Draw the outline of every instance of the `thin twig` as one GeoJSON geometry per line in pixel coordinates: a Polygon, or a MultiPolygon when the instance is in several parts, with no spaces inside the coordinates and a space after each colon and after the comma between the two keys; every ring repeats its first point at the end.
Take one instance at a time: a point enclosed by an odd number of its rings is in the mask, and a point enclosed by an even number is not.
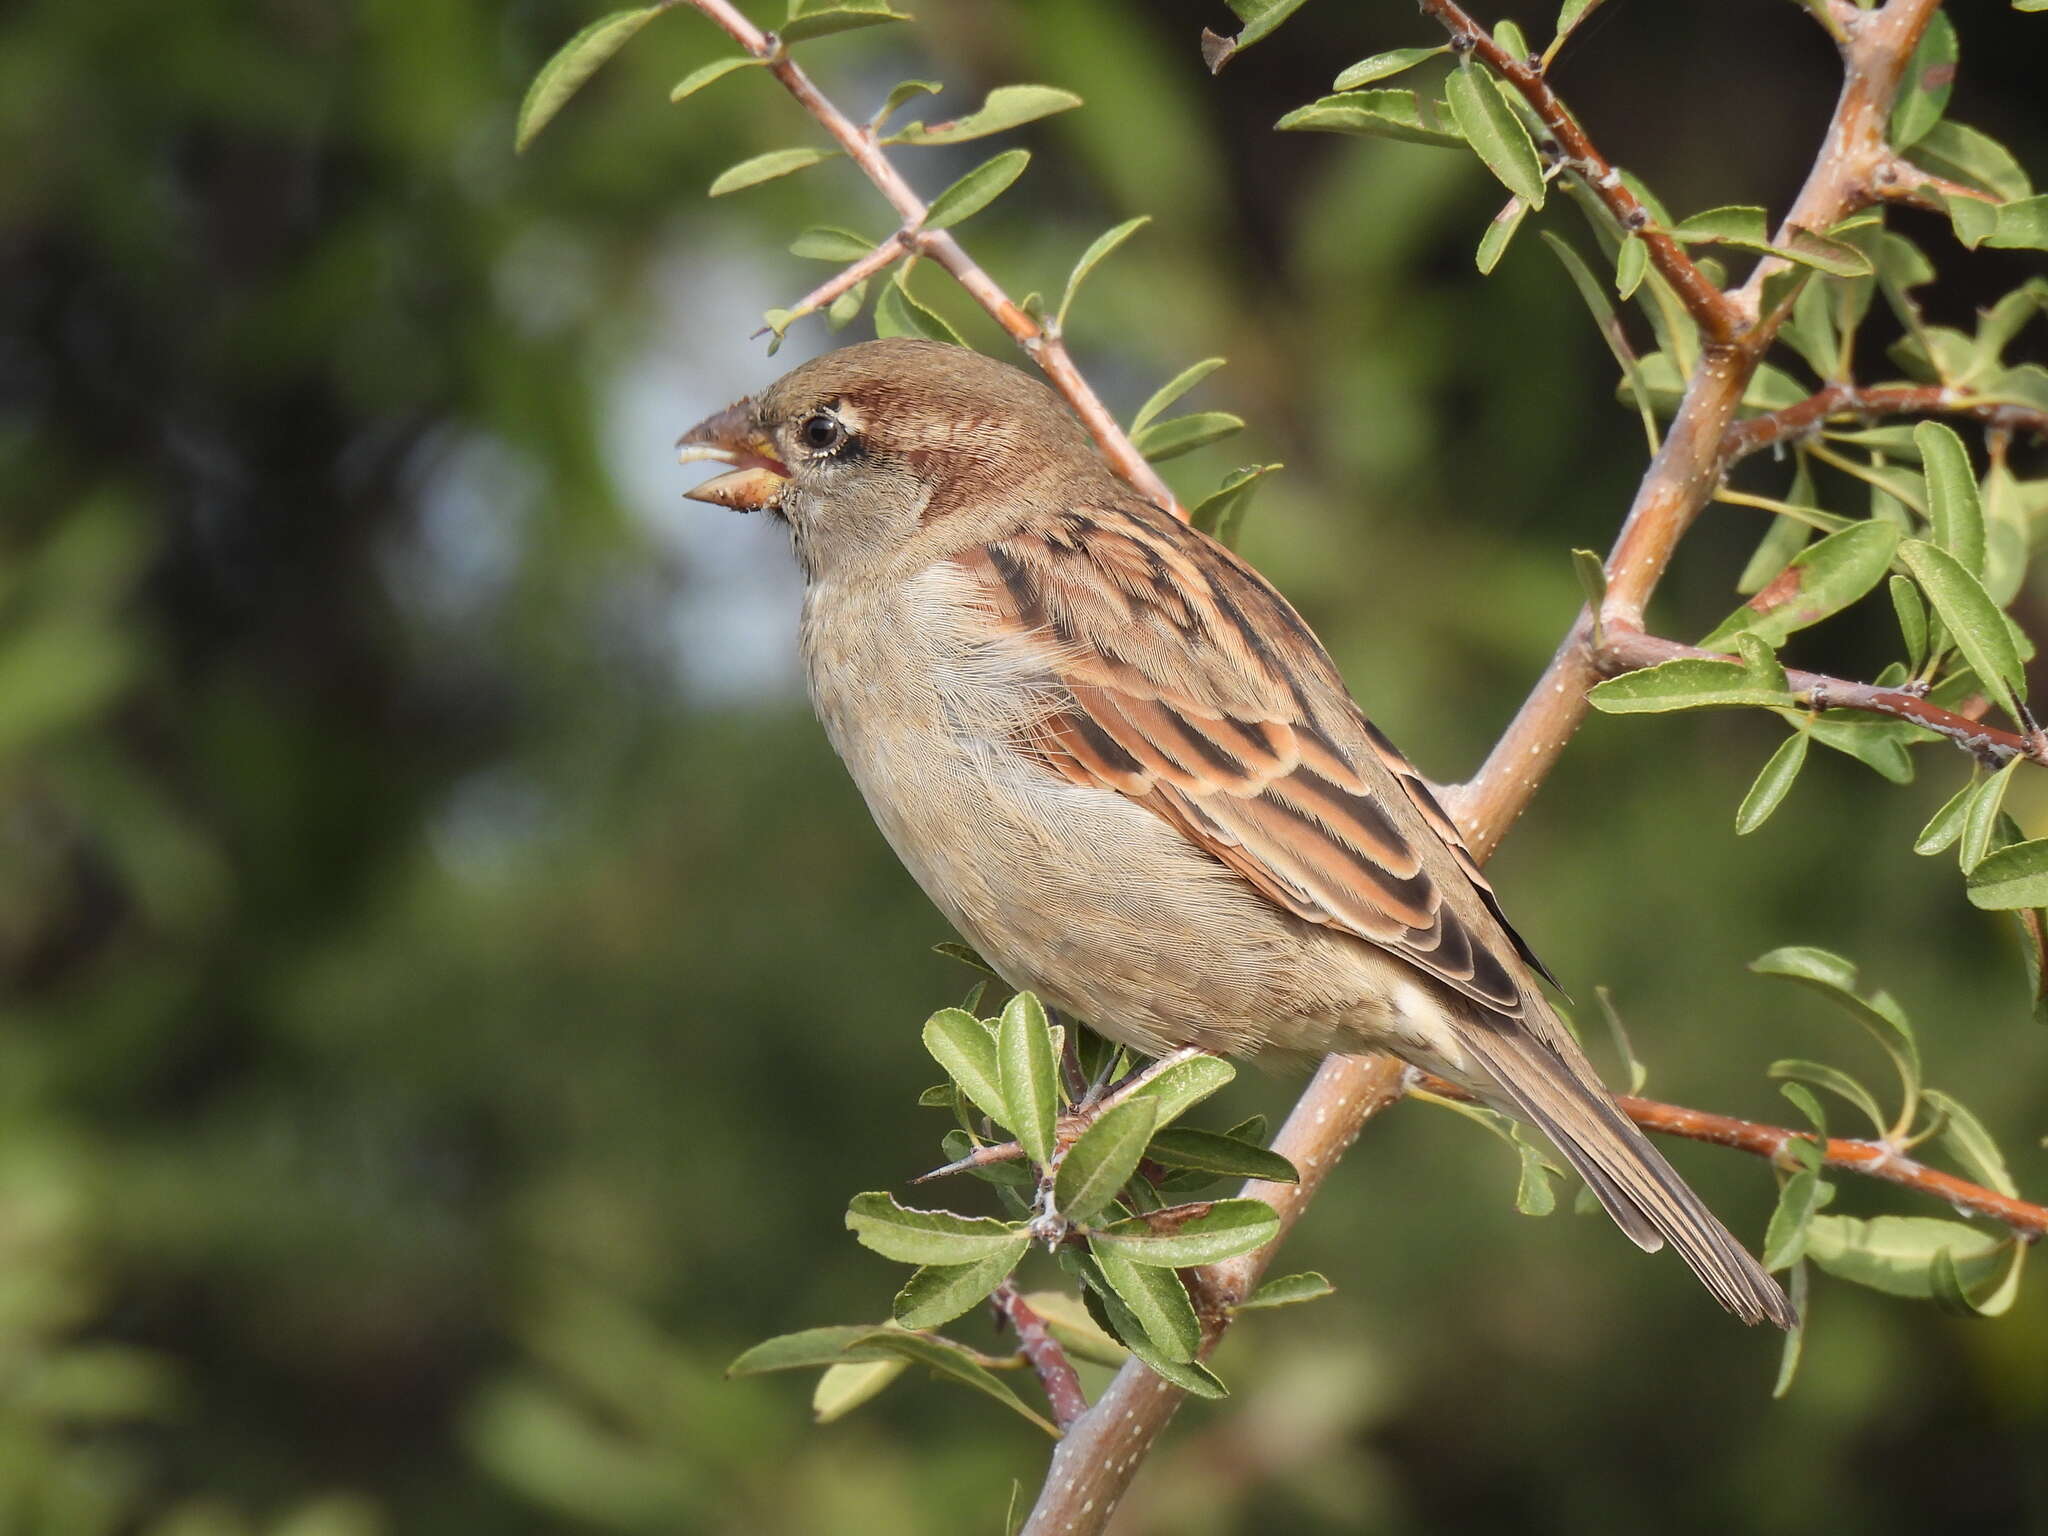
{"type": "Polygon", "coordinates": [[[1875,166],[1871,191],[1878,199],[1905,203],[1940,213],[1947,212],[1947,200],[1961,198],[1997,204],[2003,200],[1995,195],[1936,175],[1898,156],[1890,156],[1875,166]]]}
{"type": "Polygon", "coordinates": [[[1743,317],[1672,236],[1653,227],[1650,214],[1551,89],[1537,61],[1515,58],[1490,37],[1455,0],[1421,0],[1421,9],[1444,25],[1455,47],[1469,51],[1521,95],[1555,141],[1554,157],[1585,182],[1626,232],[1643,241],[1650,262],[1669,283],[1710,344],[1727,342],[1741,329],[1743,317]]]}
{"type": "Polygon", "coordinates": [[[1023,1354],[1037,1374],[1056,1423],[1063,1431],[1087,1410],[1088,1404],[1076,1371],[1042,1317],[1028,1304],[1012,1282],[1006,1281],[993,1291],[990,1299],[1000,1315],[1015,1331],[1023,1354]]]}
{"type": "Polygon", "coordinates": [[[969,255],[949,231],[922,228],[928,209],[880,146],[872,130],[851,120],[832,103],[772,35],[754,26],[726,0],[689,0],[690,4],[766,65],[791,96],[829,133],[896,211],[903,224],[898,237],[945,269],[992,318],[1031,356],[1082,422],[1114,469],[1147,497],[1182,517],[1187,515],[1163,480],[1136,447],[1072,362],[1062,338],[1038,325],[969,255]]]}
{"type": "Polygon", "coordinates": [[[1895,416],[1959,416],[1985,424],[2048,439],[2048,409],[1983,399],[1962,390],[1940,385],[1860,388],[1850,383],[1833,383],[1791,406],[1739,421],[1724,434],[1720,452],[1725,466],[1762,449],[1818,431],[1830,420],[1852,418],[1867,422],[1895,416]]]}
{"type": "MultiPolygon", "coordinates": [[[[1829,1137],[1824,1147],[1826,1165],[1894,1183],[1973,1214],[2001,1222],[2028,1243],[2048,1234],[2048,1207],[2007,1195],[1918,1162],[1894,1147],[1878,1141],[1829,1137]]],[[[1781,1159],[1789,1142],[1817,1140],[1813,1134],[1633,1096],[1619,1095],[1616,1102],[1633,1121],[1649,1132],[1732,1148],[1773,1160],[1781,1159]]],[[[1434,1095],[1471,1103],[1473,1094],[1453,1083],[1424,1074],[1416,1085],[1434,1095]]]]}
{"type": "Polygon", "coordinates": [[[911,249],[911,243],[900,230],[808,293],[791,308],[782,324],[783,329],[796,320],[826,307],[860,283],[896,262],[911,249]]]}
{"type": "MultiPolygon", "coordinates": [[[[1944,737],[1994,768],[2020,756],[2047,767],[2048,760],[2033,739],[1932,704],[1914,692],[1852,681],[1795,669],[1786,669],[1787,690],[1812,709],[1848,709],[1905,720],[1944,737]]],[[[1737,660],[1731,656],[1626,629],[1611,629],[1604,633],[1595,662],[1603,673],[1612,676],[1678,659],[1737,660]]]]}

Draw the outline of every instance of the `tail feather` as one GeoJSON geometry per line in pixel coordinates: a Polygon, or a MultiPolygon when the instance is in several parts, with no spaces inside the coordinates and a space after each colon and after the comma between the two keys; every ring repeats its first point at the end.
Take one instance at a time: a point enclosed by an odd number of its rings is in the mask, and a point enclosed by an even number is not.
{"type": "Polygon", "coordinates": [[[1583,1178],[1622,1231],[1648,1252],[1669,1243],[1724,1308],[1747,1323],[1770,1321],[1783,1329],[1797,1325],[1797,1315],[1783,1290],[1712,1213],[1592,1077],[1590,1065],[1577,1064],[1518,1022],[1487,1020],[1460,1030],[1460,1042],[1492,1078],[1502,1098],[1547,1136],[1583,1178]]]}

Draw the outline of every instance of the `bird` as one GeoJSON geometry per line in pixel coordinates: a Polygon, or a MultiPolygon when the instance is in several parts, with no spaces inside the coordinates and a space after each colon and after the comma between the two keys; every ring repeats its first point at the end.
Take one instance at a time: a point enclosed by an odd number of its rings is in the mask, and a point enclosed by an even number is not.
{"type": "Polygon", "coordinates": [[[886,839],[933,903],[1005,981],[1147,1056],[1188,1048],[1244,1058],[1386,1051],[1531,1124],[1554,1144],[1626,1235],[1647,1251],[1670,1244],[1718,1302],[1745,1323],[1797,1324],[1787,1295],[1620,1110],[1544,991],[1549,974],[1519,935],[1428,783],[1361,710],[1321,642],[1285,598],[1243,559],[1122,480],[1055,393],[1022,370],[959,345],[893,337],[848,346],[811,360],[682,434],[680,458],[725,466],[690,497],[783,520],[804,579],[799,644],[814,710],[886,839]]]}

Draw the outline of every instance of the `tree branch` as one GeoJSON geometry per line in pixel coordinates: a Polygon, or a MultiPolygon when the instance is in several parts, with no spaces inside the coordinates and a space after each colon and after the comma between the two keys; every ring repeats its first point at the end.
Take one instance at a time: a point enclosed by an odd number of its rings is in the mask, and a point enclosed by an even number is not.
{"type": "Polygon", "coordinates": [[[1551,89],[1537,60],[1515,59],[1486,33],[1455,0],[1421,0],[1421,10],[1443,24],[1457,50],[1470,52],[1520,94],[1545,127],[1555,146],[1543,147],[1587,185],[1623,228],[1644,243],[1650,262],[1671,286],[1710,344],[1732,340],[1744,323],[1741,313],[1690,258],[1683,246],[1668,234],[1652,227],[1650,215],[1551,89]]]}
{"type": "MultiPolygon", "coordinates": [[[[2018,756],[2048,767],[2048,743],[1987,724],[1978,719],[1937,706],[1911,691],[1856,682],[1796,669],[1786,669],[1787,687],[1801,702],[1814,709],[1844,708],[1905,720],[1939,734],[1992,767],[1998,767],[2018,756]]],[[[1738,658],[1630,630],[1615,630],[1603,633],[1595,662],[1604,675],[1612,676],[1678,659],[1706,659],[1734,661],[1738,658]]]]}
{"type": "Polygon", "coordinates": [[[1016,1332],[1022,1354],[1037,1374],[1057,1426],[1064,1430],[1089,1408],[1078,1377],[1062,1346],[1043,1320],[1011,1282],[1006,1281],[991,1294],[991,1300],[1000,1316],[1016,1332]]]}
{"type": "Polygon", "coordinates": [[[1725,467],[1762,449],[1819,431],[1829,419],[1851,418],[1868,422],[1892,416],[1960,416],[1993,426],[2048,439],[2048,409],[1986,400],[1947,386],[1897,386],[1862,388],[1850,383],[1833,383],[1794,405],[1739,421],[1725,432],[1720,453],[1725,467]]]}
{"type": "MultiPolygon", "coordinates": [[[[1826,1165],[1895,1183],[1973,1214],[2003,1223],[2024,1241],[2032,1242],[2048,1234],[2048,1207],[2012,1197],[1918,1162],[1883,1141],[1829,1138],[1824,1149],[1826,1165]]],[[[1788,1142],[1817,1140],[1813,1134],[1628,1095],[1617,1095],[1617,1103],[1634,1122],[1649,1132],[1732,1148],[1781,1162],[1788,1142]]],[[[1471,1102],[1474,1096],[1457,1085],[1423,1073],[1416,1085],[1439,1097],[1471,1102]]]]}
{"type": "Polygon", "coordinates": [[[1162,478],[1142,455],[1074,365],[1061,337],[1039,325],[972,259],[949,231],[922,228],[928,209],[879,144],[872,130],[851,120],[831,102],[773,36],[754,26],[726,0],[687,0],[756,59],[761,59],[786,90],[833,138],[897,212],[903,224],[895,239],[941,266],[1030,355],[1085,426],[1112,467],[1147,497],[1185,519],[1186,513],[1162,478]]]}
{"type": "MultiPolygon", "coordinates": [[[[1669,237],[1646,235],[1649,257],[1697,317],[1707,344],[1667,436],[1647,471],[1608,560],[1604,627],[1641,630],[1644,610],[1684,531],[1720,483],[1723,443],[1753,373],[1783,320],[1783,308],[1742,330],[1728,312],[1732,302],[1754,315],[1772,257],[1759,264],[1736,300],[1718,293],[1669,237]]],[[[1884,153],[1884,127],[1907,62],[1939,0],[1891,0],[1880,10],[1838,14],[1845,82],[1816,161],[1787,221],[1812,230],[1827,230],[1866,199],[1871,176],[1884,153]]],[[[1204,1301],[1205,1349],[1212,1349],[1231,1322],[1226,1299],[1247,1294],[1336,1159],[1369,1119],[1400,1096],[1405,1070],[1388,1057],[1327,1058],[1274,1142],[1303,1175],[1299,1186],[1248,1185],[1245,1193],[1271,1202],[1282,1217],[1281,1234],[1255,1253],[1201,1273],[1195,1290],[1204,1301]]],[[[1102,1531],[1151,1444],[1173,1416],[1184,1394],[1132,1360],[1057,1447],[1024,1536],[1089,1536],[1102,1531]]],[[[1450,795],[1450,807],[1477,858],[1489,855],[1534,795],[1586,713],[1585,689],[1600,675],[1591,651],[1592,617],[1582,612],[1532,693],[1471,783],[1450,795]]],[[[1626,227],[1640,230],[1647,216],[1534,69],[1505,55],[1452,0],[1421,0],[1422,7],[1523,95],[1556,139],[1564,158],[1626,227]]]]}

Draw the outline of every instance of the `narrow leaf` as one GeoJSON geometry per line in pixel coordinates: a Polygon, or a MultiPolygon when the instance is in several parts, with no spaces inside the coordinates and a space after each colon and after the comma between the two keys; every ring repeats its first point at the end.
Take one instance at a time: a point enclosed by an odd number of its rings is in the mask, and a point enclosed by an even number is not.
{"type": "Polygon", "coordinates": [[[1739,663],[1693,658],[1683,658],[1625,674],[1598,684],[1586,695],[1593,706],[1607,713],[1661,712],[1691,708],[1751,706],[1792,708],[1798,701],[1785,689],[1761,687],[1739,663]]]}
{"type": "Polygon", "coordinates": [[[1157,1117],[1157,1102],[1138,1095],[1102,1113],[1089,1128],[1061,1157],[1054,1185],[1054,1209],[1076,1224],[1088,1221],[1105,1209],[1135,1172],[1153,1132],[1157,1117]]]}
{"type": "Polygon", "coordinates": [[[941,1327],[985,1299],[1011,1272],[1022,1259],[1031,1241],[1026,1233],[1018,1233],[1011,1247],[994,1252],[979,1261],[960,1265],[928,1265],[915,1271],[894,1299],[892,1314],[899,1326],[911,1329],[931,1329],[941,1327]]]}
{"type": "Polygon", "coordinates": [[[1198,412],[1151,424],[1144,429],[1131,434],[1133,444],[1142,455],[1157,462],[1205,447],[1243,429],[1243,419],[1228,412],[1198,412]]]}
{"type": "Polygon", "coordinates": [[[1328,131],[1440,146],[1458,146],[1465,142],[1447,104],[1424,99],[1411,90],[1383,89],[1332,95],[1285,114],[1274,126],[1281,131],[1328,131]]]}
{"type": "Polygon", "coordinates": [[[1905,150],[1926,134],[1941,118],[1951,94],[1958,57],[1958,45],[1953,25],[1943,12],[1934,13],[1910,61],[1890,117],[1889,138],[1894,149],[1905,150]]]}
{"type": "Polygon", "coordinates": [[[1957,841],[1962,831],[1966,814],[1979,786],[1975,779],[1962,787],[1930,818],[1913,843],[1913,852],[1923,855],[1938,854],[1957,841]]]}
{"type": "Polygon", "coordinates": [[[1796,780],[1805,763],[1810,739],[1805,731],[1796,731],[1772,753],[1742,801],[1735,818],[1735,828],[1738,835],[1746,835],[1763,825],[1782,802],[1796,780]]]}
{"type": "Polygon", "coordinates": [[[1958,860],[1961,871],[1967,876],[1992,850],[1995,833],[2002,818],[2002,804],[2014,773],[2025,759],[2015,756],[2004,767],[1977,786],[1965,809],[1958,846],[1958,860]]]}
{"type": "Polygon", "coordinates": [[[1232,1310],[1238,1312],[1287,1306],[1315,1300],[1335,1293],[1335,1286],[1320,1272],[1309,1271],[1275,1278],[1262,1283],[1248,1298],[1232,1310]]]}
{"type": "Polygon", "coordinates": [[[1082,283],[1098,264],[1140,228],[1150,221],[1150,215],[1142,215],[1113,227],[1090,244],[1077,261],[1067,281],[1055,319],[1056,328],[1063,330],[1073,301],[1082,283]]]}
{"type": "Polygon", "coordinates": [[[1235,1077],[1235,1069],[1229,1062],[1214,1056],[1198,1055],[1176,1063],[1160,1072],[1133,1091],[1134,1095],[1143,1094],[1158,1102],[1157,1125],[1165,1127],[1194,1105],[1229,1083],[1235,1077]]]}
{"type": "Polygon", "coordinates": [[[2025,698],[2025,677],[2011,631],[2002,612],[1992,602],[1981,583],[1948,551],[1923,541],[1908,539],[1899,546],[1899,556],[1926,596],[1989,695],[2013,719],[2019,718],[2017,701],[2025,698]]]}
{"type": "Polygon", "coordinates": [[[944,145],[965,142],[1008,130],[1083,105],[1082,98],[1069,91],[1037,84],[1018,84],[992,88],[982,107],[964,117],[928,126],[912,122],[883,142],[913,145],[944,145]]]}
{"type": "Polygon", "coordinates": [[[1197,1202],[1111,1223],[1090,1235],[1094,1248],[1119,1253],[1136,1263],[1179,1268],[1214,1263],[1256,1249],[1278,1232],[1279,1218],[1272,1208],[1259,1200],[1234,1199],[1211,1202],[1197,1202]]]}
{"type": "Polygon", "coordinates": [[[1540,162],[1525,125],[1495,87],[1492,76],[1469,61],[1451,72],[1446,81],[1446,97],[1460,133],[1506,188],[1533,208],[1542,208],[1547,189],[1540,162]]]}
{"type": "Polygon", "coordinates": [[[1130,432],[1134,437],[1140,433],[1166,409],[1174,404],[1204,379],[1224,365],[1227,359],[1212,357],[1190,365],[1162,386],[1141,406],[1131,422],[1130,432]]]}
{"type": "Polygon", "coordinates": [[[1824,1215],[1814,1217],[1808,1226],[1807,1256],[1828,1273],[1888,1294],[1925,1299],[1935,1296],[1933,1270],[1937,1255],[1947,1252],[1964,1287],[1972,1288],[1997,1276],[2004,1262],[2005,1240],[1954,1221],[1928,1217],[1882,1216],[1869,1219],[1824,1215]]]}
{"type": "Polygon", "coordinates": [[[1179,1363],[1193,1360],[1200,1346],[1200,1325],[1182,1282],[1171,1269],[1137,1263],[1108,1246],[1091,1240],[1091,1252],[1103,1280],[1136,1320],[1144,1335],[1142,1342],[1166,1360],[1179,1363]]]}
{"type": "Polygon", "coordinates": [[[899,1357],[852,1364],[833,1364],[822,1373],[813,1392],[812,1407],[814,1421],[821,1425],[837,1421],[871,1400],[895,1381],[907,1367],[908,1362],[899,1357]]]}
{"type": "Polygon", "coordinates": [[[1049,1022],[1042,1006],[1033,993],[1023,992],[1014,996],[1004,1008],[998,1033],[998,1052],[1002,1097],[1013,1118],[1010,1127],[1028,1157],[1042,1167],[1051,1163],[1054,1150],[1054,1128],[1059,1106],[1058,1071],[1049,1022]]]}
{"type": "Polygon", "coordinates": [[[852,231],[830,226],[816,226],[804,231],[788,246],[792,255],[839,264],[854,262],[867,255],[875,243],[852,231]]]}
{"type": "Polygon", "coordinates": [[[964,347],[964,342],[944,319],[912,297],[904,285],[905,272],[900,268],[896,277],[884,285],[876,302],[874,320],[877,336],[921,338],[964,347]]]}
{"type": "Polygon", "coordinates": [[[1797,1322],[1787,1333],[1782,1352],[1779,1370],[1772,1391],[1773,1399],[1784,1399],[1792,1386],[1802,1354],[1805,1329],[1808,1315],[1809,1273],[1807,1265],[1802,1262],[1792,1267],[1787,1291],[1797,1322]]]}
{"type": "Polygon", "coordinates": [[[1447,53],[1448,44],[1431,47],[1413,47],[1390,50],[1366,58],[1345,69],[1335,80],[1332,89],[1338,92],[1346,92],[1405,71],[1429,59],[1447,53]]]}
{"type": "Polygon", "coordinates": [[[1953,555],[1970,573],[1981,578],[1984,570],[1985,529],[1977,479],[1960,437],[1949,426],[1932,420],[1918,423],[1913,434],[1925,468],[1932,525],[1936,543],[1953,555]]]}
{"type": "Polygon", "coordinates": [[[1808,1083],[1836,1094],[1868,1117],[1876,1133],[1882,1137],[1889,1129],[1888,1120],[1871,1091],[1847,1072],[1827,1064],[1795,1059],[1775,1061],[1768,1069],[1767,1075],[1774,1079],[1808,1083]]]}
{"type": "Polygon", "coordinates": [[[1994,1139],[1978,1117],[1952,1096],[1929,1088],[1923,1095],[1929,1105],[1945,1116],[1940,1142],[1972,1180],[2010,1198],[2018,1198],[2018,1188],[1994,1139]]]}
{"type": "Polygon", "coordinates": [[[844,0],[840,3],[802,12],[790,18],[777,28],[777,35],[784,44],[795,44],[846,31],[913,19],[907,14],[893,10],[889,5],[868,0],[844,0]]]}
{"type": "Polygon", "coordinates": [[[1298,1183],[1299,1173],[1289,1161],[1277,1153],[1235,1137],[1188,1127],[1171,1127],[1156,1134],[1144,1156],[1167,1167],[1188,1169],[1224,1176],[1255,1178],[1282,1183],[1298,1183]]]}
{"type": "Polygon", "coordinates": [[[766,152],[736,164],[720,174],[709,187],[708,196],[716,197],[782,177],[822,162],[837,154],[805,146],[766,152]]]}
{"type": "Polygon", "coordinates": [[[923,1027],[924,1047],[982,1113],[1000,1124],[1009,1125],[1012,1117],[1003,1096],[995,1041],[988,1028],[968,1012],[954,1007],[936,1012],[923,1027]]]}
{"type": "Polygon", "coordinates": [[[1490,221],[1475,253],[1475,264],[1482,275],[1490,275],[1496,266],[1521,225],[1528,211],[1528,204],[1518,197],[1513,197],[1490,221]]]}
{"type": "Polygon", "coordinates": [[[998,154],[971,171],[940,193],[928,206],[922,227],[929,230],[944,229],[957,224],[988,206],[1022,174],[1030,159],[1029,151],[1013,149],[998,154]]]}
{"type": "Polygon", "coordinates": [[[1854,603],[1884,579],[1899,543],[1898,529],[1887,523],[1858,522],[1801,550],[1777,577],[1700,641],[1703,648],[1723,648],[1742,632],[1751,634],[1776,647],[1792,635],[1854,603]]]}
{"type": "Polygon", "coordinates": [[[876,1361],[889,1358],[887,1352],[872,1347],[866,1342],[875,1330],[870,1324],[816,1328],[774,1337],[745,1350],[725,1369],[727,1378],[784,1370],[828,1366],[846,1362],[876,1361]]]}
{"type": "Polygon", "coordinates": [[[762,66],[767,61],[750,55],[721,57],[687,74],[670,92],[671,103],[680,102],[704,87],[729,74],[745,68],[762,66]]]}
{"type": "Polygon", "coordinates": [[[972,1265],[1009,1250],[1024,1232],[1023,1225],[957,1215],[948,1211],[921,1210],[903,1207],[884,1191],[859,1194],[850,1203],[845,1221],[863,1246],[899,1262],[923,1265],[972,1265]]]}
{"type": "Polygon", "coordinates": [[[583,84],[642,28],[668,7],[662,4],[643,8],[614,12],[586,26],[561,47],[537,73],[522,102],[516,119],[515,152],[522,152],[583,84]]]}
{"type": "Polygon", "coordinates": [[[1984,858],[1967,876],[1967,894],[1972,904],[1987,911],[2048,907],[2048,839],[2037,839],[2002,848],[1984,858]]]}
{"type": "Polygon", "coordinates": [[[1194,506],[1190,512],[1190,523],[1228,547],[1235,548],[1256,483],[1264,476],[1284,466],[1277,463],[1243,466],[1228,474],[1215,491],[1194,506]]]}

